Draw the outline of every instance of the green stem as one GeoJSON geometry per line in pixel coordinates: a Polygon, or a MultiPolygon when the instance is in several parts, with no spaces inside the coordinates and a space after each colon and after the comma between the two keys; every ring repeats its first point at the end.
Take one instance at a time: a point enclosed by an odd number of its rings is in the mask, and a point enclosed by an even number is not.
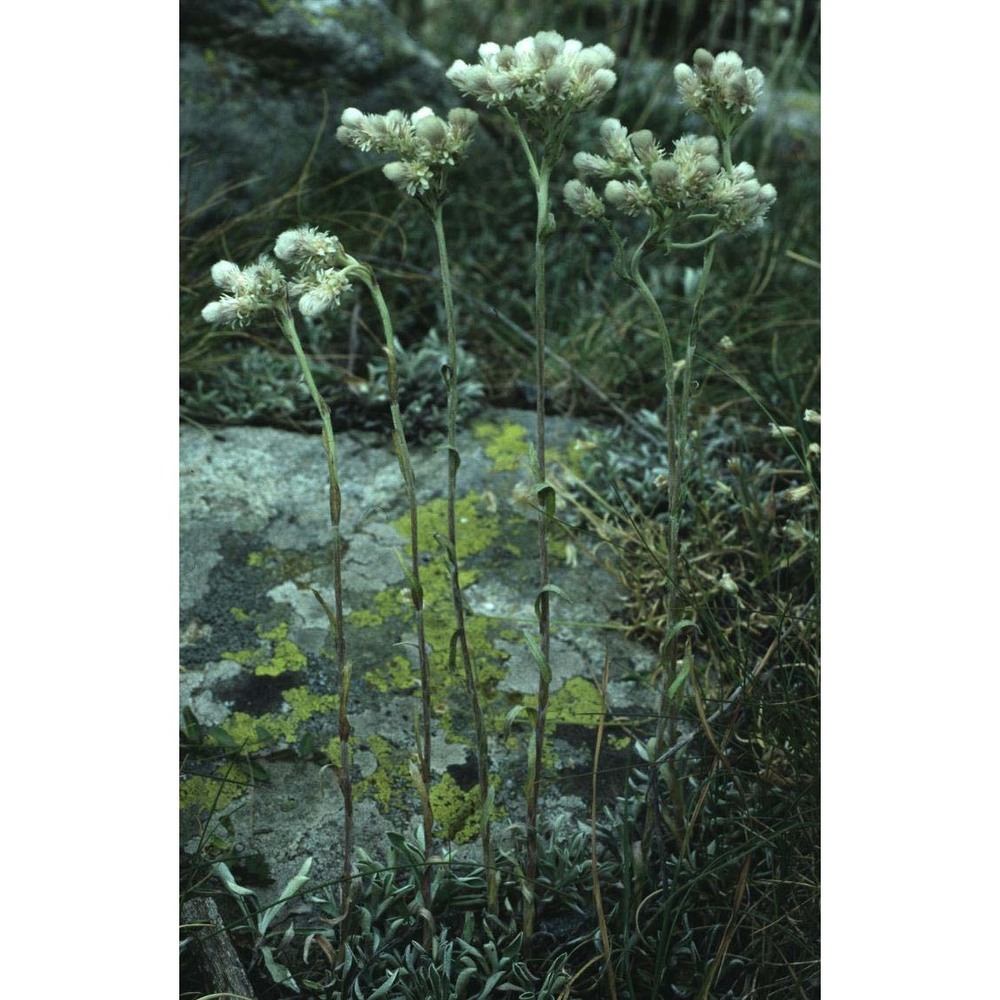
{"type": "MultiPolygon", "coordinates": [[[[334,637],[340,682],[339,719],[340,766],[337,770],[338,781],[344,802],[344,857],[341,910],[344,917],[350,913],[354,830],[353,791],[351,778],[350,727],[347,714],[351,669],[347,656],[344,627],[342,576],[341,493],[339,481],[336,441],[332,426],[329,407],[319,392],[312,374],[310,365],[302,347],[287,300],[276,306],[275,315],[283,334],[292,346],[310,394],[319,413],[322,424],[322,441],[327,460],[330,489],[329,505],[332,528],[332,555],[334,582],[334,598],[332,615],[327,604],[317,595],[330,620],[334,637]]],[[[341,937],[344,942],[348,936],[345,923],[345,932],[341,937]]]]}
{"type": "Polygon", "coordinates": [[[431,213],[437,243],[448,340],[447,407],[448,496],[447,501],[447,523],[450,579],[456,626],[453,640],[460,652],[473,715],[477,742],[477,765],[480,794],[480,831],[484,865],[487,876],[487,911],[494,916],[498,913],[498,878],[491,841],[491,801],[488,768],[488,745],[484,720],[478,694],[479,687],[478,674],[470,651],[465,624],[465,612],[461,589],[456,513],[457,491],[457,474],[460,463],[460,454],[457,447],[458,361],[457,338],[449,261],[443,223],[443,208],[439,201],[431,213]]]}
{"type": "MultiPolygon", "coordinates": [[[[420,541],[415,479],[402,420],[398,394],[398,379],[394,332],[388,308],[373,270],[351,258],[352,268],[367,287],[376,306],[384,332],[389,402],[393,426],[394,445],[407,496],[410,531],[410,564],[408,581],[415,620],[421,688],[420,738],[418,742],[418,755],[421,802],[422,806],[425,862],[422,878],[422,893],[426,910],[431,911],[431,859],[433,843],[433,814],[429,796],[431,781],[431,683],[429,657],[425,631],[423,587],[420,578],[420,541]]],[[[428,920],[424,925],[425,946],[429,948],[434,929],[428,920]]]]}
{"type": "Polygon", "coordinates": [[[535,476],[538,502],[539,586],[536,608],[538,621],[540,658],[538,696],[532,752],[528,762],[526,833],[526,885],[523,927],[526,957],[531,955],[531,941],[535,926],[535,890],[538,868],[538,808],[550,680],[550,591],[548,529],[554,506],[554,496],[546,478],[545,411],[546,382],[545,378],[546,302],[546,244],[550,235],[549,208],[549,182],[552,168],[558,157],[559,150],[547,149],[539,168],[535,170],[537,207],[535,246],[535,301],[534,305],[536,392],[535,476]]]}

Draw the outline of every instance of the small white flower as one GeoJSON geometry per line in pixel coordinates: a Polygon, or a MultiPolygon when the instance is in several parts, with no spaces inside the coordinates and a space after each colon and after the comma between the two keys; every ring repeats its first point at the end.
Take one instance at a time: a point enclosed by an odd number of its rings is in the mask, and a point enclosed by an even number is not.
{"type": "Polygon", "coordinates": [[[216,286],[230,292],[236,292],[239,286],[239,282],[242,274],[241,270],[234,262],[226,260],[220,260],[211,268],[211,276],[216,286]]]}

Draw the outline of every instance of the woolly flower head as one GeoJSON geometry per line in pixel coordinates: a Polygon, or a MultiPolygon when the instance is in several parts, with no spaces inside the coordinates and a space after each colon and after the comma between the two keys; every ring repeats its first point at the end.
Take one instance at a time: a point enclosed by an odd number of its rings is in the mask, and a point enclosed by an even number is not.
{"type": "MultiPolygon", "coordinates": [[[[630,216],[645,214],[662,221],[676,210],[693,210],[702,207],[714,177],[720,171],[718,141],[712,137],[686,136],[676,142],[673,154],[669,158],[649,129],[630,133],[618,119],[607,119],[601,125],[599,135],[605,156],[580,151],[574,157],[574,165],[582,178],[595,177],[607,180],[603,193],[604,200],[614,208],[630,216]]],[[[596,193],[579,180],[564,186],[564,196],[571,209],[578,215],[593,218],[600,217],[595,205],[596,193]]]]}
{"type": "Polygon", "coordinates": [[[276,241],[275,253],[278,258],[298,267],[298,276],[288,284],[288,295],[297,301],[300,312],[306,317],[316,317],[326,310],[339,304],[341,296],[350,286],[350,268],[358,263],[346,253],[340,241],[336,236],[309,226],[283,232],[276,241]]]}
{"type": "Polygon", "coordinates": [[[463,94],[472,96],[489,107],[504,106],[516,113],[523,111],[534,117],[549,118],[588,107],[607,94],[618,78],[610,68],[615,62],[614,53],[604,44],[585,47],[576,39],[567,40],[555,31],[542,31],[533,36],[522,39],[513,46],[486,42],[478,48],[480,63],[471,65],[461,60],[455,61],[446,75],[463,94]]]}
{"type": "Polygon", "coordinates": [[[212,281],[225,292],[220,299],[205,306],[201,314],[207,322],[225,324],[233,327],[246,325],[256,313],[272,308],[285,293],[286,285],[285,278],[272,260],[264,254],[254,263],[242,269],[233,262],[224,260],[217,262],[211,269],[212,281]]]}
{"type": "Polygon", "coordinates": [[[334,263],[342,261],[345,257],[342,245],[337,237],[309,226],[304,226],[297,229],[285,231],[277,239],[275,245],[275,255],[280,259],[294,265],[316,267],[329,266],[334,263]]]}
{"type": "Polygon", "coordinates": [[[446,121],[435,115],[430,108],[424,107],[408,116],[400,110],[393,110],[384,115],[366,114],[355,108],[347,108],[342,115],[342,123],[336,133],[339,141],[364,151],[390,154],[400,158],[389,164],[382,169],[388,179],[412,196],[427,191],[435,181],[442,182],[445,171],[464,156],[473,138],[478,118],[475,112],[464,108],[451,109],[446,121]]]}
{"type": "Polygon", "coordinates": [[[741,57],[732,50],[714,56],[703,48],[694,52],[693,65],[681,64],[675,67],[674,76],[682,99],[690,110],[706,118],[723,131],[731,133],[755,110],[763,91],[764,76],[758,68],[744,68],[741,57]]]}
{"type": "Polygon", "coordinates": [[[763,219],[777,198],[776,190],[772,184],[761,185],[755,175],[754,167],[744,161],[728,172],[720,172],[714,180],[709,196],[709,202],[718,213],[722,227],[731,232],[752,232],[763,227],[763,219]]]}
{"type": "Polygon", "coordinates": [[[719,227],[730,232],[750,231],[760,227],[764,216],[777,197],[774,186],[757,182],[753,167],[744,162],[728,171],[720,165],[720,141],[714,136],[685,135],[675,141],[673,152],[668,157],[649,129],[631,133],[616,119],[607,119],[601,125],[599,135],[605,156],[579,151],[574,157],[574,164],[581,178],[567,183],[563,189],[564,198],[573,212],[583,218],[598,219],[604,215],[604,206],[598,193],[584,182],[593,177],[605,180],[603,199],[610,207],[628,216],[646,215],[656,226],[696,214],[706,218],[714,216],[719,227]]]}

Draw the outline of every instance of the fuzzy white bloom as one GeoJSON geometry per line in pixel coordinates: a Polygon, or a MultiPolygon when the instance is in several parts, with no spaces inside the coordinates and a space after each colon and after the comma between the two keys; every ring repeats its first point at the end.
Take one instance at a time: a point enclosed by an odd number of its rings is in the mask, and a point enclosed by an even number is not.
{"type": "Polygon", "coordinates": [[[286,279],[271,259],[264,254],[254,263],[243,269],[231,261],[223,260],[212,266],[211,273],[214,283],[228,293],[203,308],[202,315],[206,322],[236,326],[245,326],[256,313],[273,308],[286,293],[286,279]]]}
{"type": "Polygon", "coordinates": [[[750,19],[766,27],[782,26],[791,22],[791,11],[786,7],[777,5],[776,0],[762,0],[761,5],[750,10],[750,19]]]}
{"type": "Polygon", "coordinates": [[[604,205],[600,198],[594,190],[576,178],[567,182],[564,186],[564,199],[572,211],[580,217],[596,219],[604,215],[604,205]]]}
{"type": "Polygon", "coordinates": [[[395,108],[384,115],[365,114],[352,107],[343,112],[337,135],[339,141],[364,151],[391,154],[399,158],[382,168],[386,177],[410,195],[424,194],[434,187],[438,196],[442,195],[446,170],[464,156],[473,137],[478,118],[474,111],[462,108],[450,110],[447,121],[436,116],[431,108],[424,106],[409,116],[395,108]]]}
{"type": "Polygon", "coordinates": [[[608,118],[600,125],[599,134],[600,140],[610,158],[618,164],[627,165],[631,163],[633,156],[632,147],[628,140],[628,131],[618,119],[608,118]]]}
{"type": "Polygon", "coordinates": [[[690,110],[731,131],[755,110],[763,91],[763,75],[758,68],[744,68],[741,57],[732,50],[714,56],[705,49],[697,49],[694,55],[693,67],[680,63],[673,72],[682,99],[690,110]]]}
{"type": "Polygon", "coordinates": [[[785,495],[788,500],[793,503],[801,503],[808,499],[811,494],[812,490],[809,484],[787,488],[785,495]]]}
{"type": "Polygon", "coordinates": [[[608,178],[614,176],[619,170],[618,165],[606,158],[586,152],[581,151],[574,155],[573,164],[579,174],[584,177],[593,176],[608,178]]]}
{"type": "Polygon", "coordinates": [[[299,295],[298,308],[304,316],[316,318],[331,307],[339,304],[341,295],[350,287],[350,280],[344,272],[335,268],[328,268],[315,272],[312,276],[304,277],[293,286],[294,293],[299,295]]]}
{"type": "Polygon", "coordinates": [[[417,161],[395,161],[383,166],[383,173],[389,180],[412,196],[429,189],[432,178],[432,173],[428,164],[417,161]]]}
{"type": "Polygon", "coordinates": [[[805,422],[811,423],[820,424],[821,420],[821,415],[819,411],[808,409],[804,412],[803,418],[805,422]]]}
{"type": "Polygon", "coordinates": [[[778,196],[772,184],[761,185],[756,178],[754,168],[744,161],[729,172],[721,172],[715,177],[708,199],[713,208],[718,211],[720,220],[724,227],[731,232],[749,232],[761,228],[764,218],[778,196]]]}
{"type": "Polygon", "coordinates": [[[603,97],[615,84],[616,76],[610,68],[615,62],[614,53],[603,43],[585,48],[577,39],[566,40],[555,31],[542,31],[511,46],[488,42],[479,46],[479,64],[472,65],[457,59],[447,71],[447,78],[462,92],[489,106],[507,106],[514,112],[525,112],[534,117],[557,118],[568,112],[581,110],[603,97]]]}
{"type": "Polygon", "coordinates": [[[632,181],[626,181],[610,180],[605,188],[604,198],[611,205],[619,209],[629,216],[637,216],[651,209],[653,202],[653,194],[645,183],[640,185],[632,181]]]}
{"type": "Polygon", "coordinates": [[[275,255],[281,260],[301,266],[320,267],[329,266],[342,260],[344,255],[343,246],[336,236],[309,226],[305,226],[281,233],[275,242],[275,255]]]}
{"type": "Polygon", "coordinates": [[[241,269],[234,262],[226,260],[220,260],[211,268],[211,276],[216,286],[232,294],[238,291],[240,279],[242,275],[241,269]]]}

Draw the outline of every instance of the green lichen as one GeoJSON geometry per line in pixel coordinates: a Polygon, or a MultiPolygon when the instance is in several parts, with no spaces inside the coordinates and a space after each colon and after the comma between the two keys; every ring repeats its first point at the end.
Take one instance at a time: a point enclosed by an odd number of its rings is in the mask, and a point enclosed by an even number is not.
{"type": "Polygon", "coordinates": [[[216,776],[188,775],[180,783],[180,809],[195,809],[202,813],[222,810],[243,794],[247,787],[246,777],[242,769],[232,768],[225,771],[221,769],[216,776]]]}
{"type": "Polygon", "coordinates": [[[499,424],[480,422],[473,427],[474,436],[483,443],[486,456],[493,459],[493,472],[514,471],[521,469],[529,451],[525,428],[518,424],[510,422],[499,424]]]}
{"type": "MultiPolygon", "coordinates": [[[[230,660],[252,669],[259,676],[279,676],[287,672],[301,671],[307,664],[307,658],[301,650],[288,636],[289,626],[288,622],[281,622],[269,629],[259,624],[254,630],[263,644],[255,650],[228,651],[221,653],[221,659],[230,660]]],[[[237,609],[232,609],[234,616],[239,620],[246,620],[239,617],[242,613],[237,609]]]]}
{"type": "MultiPolygon", "coordinates": [[[[464,792],[451,775],[446,772],[439,781],[432,786],[430,796],[434,816],[440,835],[445,839],[458,844],[467,843],[480,834],[480,803],[478,785],[464,792]]],[[[500,813],[495,809],[491,818],[499,818],[500,813]]],[[[499,785],[498,779],[491,782],[495,790],[499,785]]]]}
{"type": "Polygon", "coordinates": [[[384,620],[383,616],[366,608],[360,608],[345,614],[345,623],[349,626],[360,628],[370,627],[381,625],[384,620]]]}
{"type": "MultiPolygon", "coordinates": [[[[366,737],[367,747],[376,758],[377,766],[373,773],[355,784],[355,798],[359,800],[369,797],[373,798],[383,812],[396,810],[410,813],[413,808],[415,794],[409,774],[409,756],[380,735],[372,733],[366,737]]],[[[336,754],[330,758],[339,764],[339,745],[332,741],[327,752],[336,754]]]]}
{"type": "Polygon", "coordinates": [[[246,566],[259,570],[263,574],[265,581],[273,585],[292,580],[301,590],[312,584],[308,583],[317,570],[324,570],[330,566],[331,556],[329,546],[316,546],[305,550],[283,549],[273,546],[268,546],[261,550],[248,553],[246,560],[246,566]]]}
{"type": "Polygon", "coordinates": [[[412,665],[406,657],[401,655],[395,657],[382,667],[375,670],[368,671],[363,675],[365,680],[380,692],[385,693],[413,688],[416,682],[412,665]]]}

